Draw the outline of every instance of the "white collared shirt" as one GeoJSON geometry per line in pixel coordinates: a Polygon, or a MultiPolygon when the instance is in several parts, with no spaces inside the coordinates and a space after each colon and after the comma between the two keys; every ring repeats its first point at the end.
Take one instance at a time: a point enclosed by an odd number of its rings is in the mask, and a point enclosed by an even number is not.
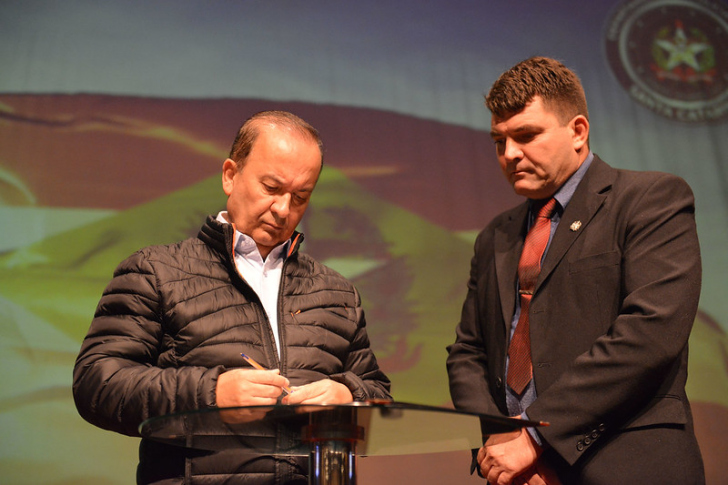
{"type": "MultiPolygon", "coordinates": [[[[274,336],[279,356],[281,355],[278,321],[278,297],[280,286],[283,266],[289,241],[284,242],[272,249],[267,258],[263,260],[256,243],[251,237],[236,230],[234,238],[234,254],[236,267],[239,273],[259,297],[266,313],[274,336]]],[[[216,218],[219,222],[228,223],[226,211],[221,211],[216,218]]]]}

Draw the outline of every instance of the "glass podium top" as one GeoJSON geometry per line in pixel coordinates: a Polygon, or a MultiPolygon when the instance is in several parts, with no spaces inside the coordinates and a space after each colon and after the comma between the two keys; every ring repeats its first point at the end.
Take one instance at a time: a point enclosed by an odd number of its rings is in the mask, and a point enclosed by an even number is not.
{"type": "Polygon", "coordinates": [[[305,456],[310,453],[312,444],[318,442],[346,442],[355,443],[357,455],[370,456],[399,455],[467,450],[481,447],[485,435],[502,434],[517,431],[524,427],[542,426],[546,423],[464,412],[446,408],[398,402],[355,402],[338,405],[279,405],[230,408],[215,408],[168,415],[148,419],[139,426],[140,434],[145,438],[181,447],[212,451],[227,450],[231,448],[266,454],[305,456]]]}

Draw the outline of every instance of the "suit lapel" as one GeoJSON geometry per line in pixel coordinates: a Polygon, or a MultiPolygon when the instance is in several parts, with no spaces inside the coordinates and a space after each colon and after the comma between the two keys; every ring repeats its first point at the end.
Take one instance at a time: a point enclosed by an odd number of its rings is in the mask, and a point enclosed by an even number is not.
{"type": "Polygon", "coordinates": [[[507,329],[510,328],[516,297],[517,268],[525,237],[526,218],[528,211],[528,204],[524,203],[513,210],[506,221],[496,229],[494,243],[496,271],[503,318],[507,329]]]}
{"type": "Polygon", "coordinates": [[[606,199],[617,172],[595,156],[593,161],[562,215],[560,222],[544,260],[536,287],[536,291],[540,285],[558,265],[574,242],[586,229],[594,216],[606,199]]]}

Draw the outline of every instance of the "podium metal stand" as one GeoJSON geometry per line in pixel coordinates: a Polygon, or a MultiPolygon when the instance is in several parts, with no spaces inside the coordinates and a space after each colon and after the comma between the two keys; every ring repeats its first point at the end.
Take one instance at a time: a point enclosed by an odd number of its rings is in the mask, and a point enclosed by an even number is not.
{"type": "Polygon", "coordinates": [[[280,456],[309,456],[309,485],[356,485],[356,456],[400,455],[467,450],[481,447],[484,435],[500,434],[518,430],[524,427],[541,426],[545,423],[503,417],[462,412],[447,408],[397,402],[354,402],[340,405],[281,405],[232,408],[214,408],[151,418],[140,425],[140,434],[145,438],[177,446],[206,451],[218,451],[237,449],[247,452],[280,456]]]}

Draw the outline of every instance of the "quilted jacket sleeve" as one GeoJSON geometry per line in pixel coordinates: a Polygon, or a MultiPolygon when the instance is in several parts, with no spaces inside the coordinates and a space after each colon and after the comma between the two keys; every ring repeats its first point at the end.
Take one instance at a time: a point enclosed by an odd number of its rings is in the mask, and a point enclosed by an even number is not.
{"type": "Polygon", "coordinates": [[[211,368],[195,367],[161,368],[157,365],[164,334],[160,299],[152,263],[148,260],[146,250],[136,253],[120,264],[101,298],[75,364],[73,375],[73,395],[78,411],[84,419],[99,427],[132,436],[138,436],[138,426],[147,418],[165,414],[214,406],[217,377],[224,369],[220,367],[211,368]]]}
{"type": "Polygon", "coordinates": [[[351,341],[348,355],[345,364],[346,370],[341,373],[330,375],[331,379],[344,384],[349,388],[355,401],[362,401],[370,399],[382,399],[391,400],[390,391],[390,381],[380,369],[375,356],[370,346],[370,342],[366,330],[366,321],[358,291],[356,297],[357,304],[355,308],[357,327],[354,337],[351,341]]]}

